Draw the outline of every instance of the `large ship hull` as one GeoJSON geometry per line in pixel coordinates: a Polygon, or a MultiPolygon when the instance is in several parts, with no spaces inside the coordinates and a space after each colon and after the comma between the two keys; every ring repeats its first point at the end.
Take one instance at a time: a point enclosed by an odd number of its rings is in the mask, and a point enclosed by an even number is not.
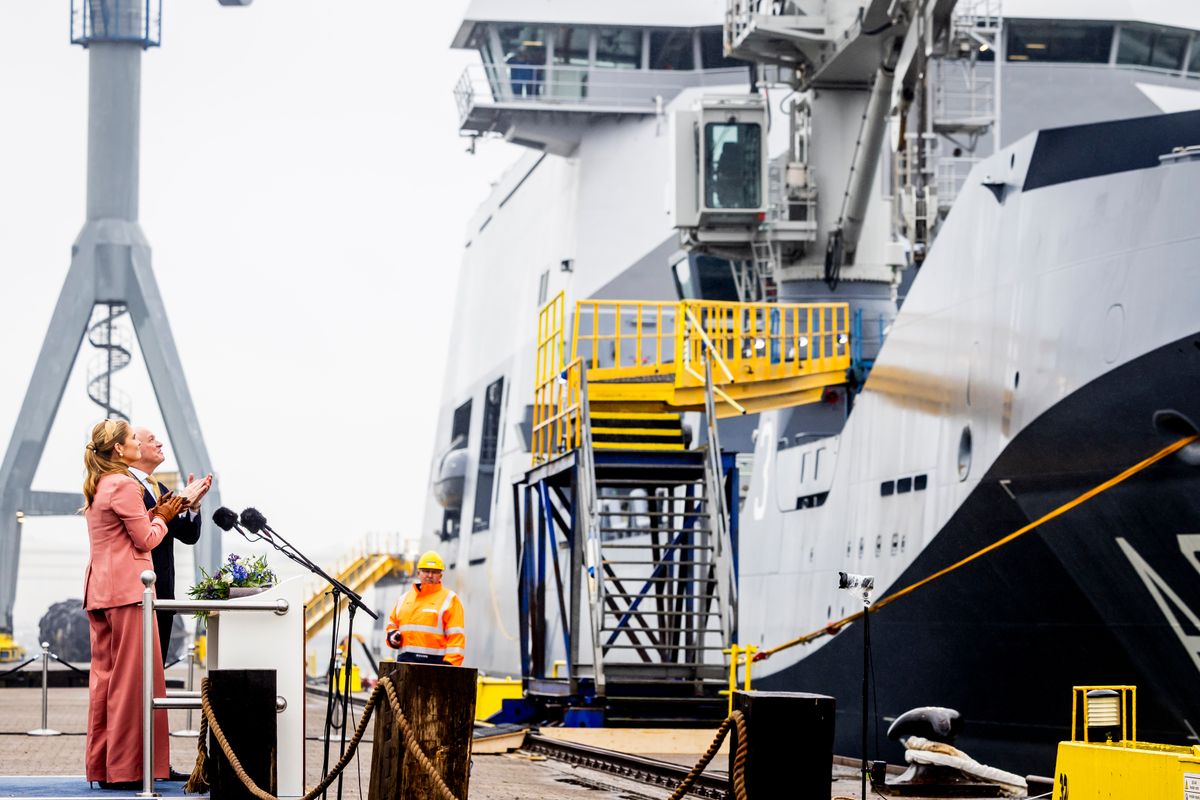
{"type": "MultiPolygon", "coordinates": [[[[743,603],[760,604],[782,577],[815,602],[790,612],[795,633],[818,629],[853,603],[833,586],[835,569],[875,574],[883,596],[924,578],[1038,519],[1192,432],[1200,415],[1200,244],[1194,190],[1200,164],[1158,157],[1200,136],[1200,116],[1193,112],[1043,132],[980,165],[967,185],[973,191],[951,215],[836,446],[837,462],[827,501],[820,508],[764,515],[743,525],[742,546],[763,550],[765,536],[785,542],[766,558],[752,550],[741,577],[743,603]],[[889,477],[926,473],[930,491],[892,496],[889,477]],[[885,541],[892,530],[920,543],[909,560],[885,541]]],[[[1200,446],[1191,445],[1000,548],[880,610],[871,630],[877,698],[869,709],[883,732],[889,719],[919,704],[956,707],[967,720],[962,746],[977,758],[1019,771],[1051,770],[1056,742],[1068,735],[1071,685],[1122,682],[1139,686],[1139,738],[1180,743],[1195,739],[1200,706],[1200,555],[1200,446]]],[[[863,626],[858,623],[806,653],[787,652],[766,663],[756,686],[828,692],[839,698],[838,751],[858,754],[863,626]]],[[[742,614],[741,638],[770,646],[783,639],[781,625],[742,614]]],[[[755,471],[780,453],[760,436],[755,471]]]]}
{"type": "MultiPolygon", "coordinates": [[[[890,720],[916,705],[942,705],[960,710],[966,721],[960,747],[998,766],[1049,774],[1057,742],[1068,736],[1071,685],[1125,683],[1139,686],[1138,737],[1153,741],[1187,741],[1200,714],[1200,684],[1196,681],[1200,630],[1194,610],[1200,610],[1200,468],[1173,455],[987,555],[880,610],[870,623],[874,671],[870,715],[882,741],[890,720]]],[[[897,588],[915,582],[1041,517],[1162,448],[1166,440],[1151,418],[1164,408],[1200,419],[1200,330],[1111,371],[1066,398],[1019,433],[939,533],[893,585],[897,588]]],[[[837,749],[844,754],[860,752],[862,624],[854,624],[816,652],[784,670],[755,680],[760,688],[816,691],[834,695],[838,700],[837,749]]],[[[892,744],[882,754],[895,762],[900,751],[892,744]]]]}

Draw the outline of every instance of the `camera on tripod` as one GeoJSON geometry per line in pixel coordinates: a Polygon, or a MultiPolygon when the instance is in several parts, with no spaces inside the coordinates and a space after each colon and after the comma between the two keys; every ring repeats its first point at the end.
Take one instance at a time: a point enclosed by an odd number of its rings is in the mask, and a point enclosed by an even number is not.
{"type": "Polygon", "coordinates": [[[860,589],[866,591],[872,591],[874,587],[874,577],[869,575],[863,575],[843,572],[839,572],[839,581],[838,588],[851,590],[860,589]]]}

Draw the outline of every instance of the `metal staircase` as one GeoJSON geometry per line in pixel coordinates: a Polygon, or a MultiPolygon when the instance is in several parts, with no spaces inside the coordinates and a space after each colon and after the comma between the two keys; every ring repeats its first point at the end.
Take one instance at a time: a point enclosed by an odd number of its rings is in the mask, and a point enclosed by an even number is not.
{"type": "MultiPolygon", "coordinates": [[[[360,549],[352,555],[348,561],[334,570],[334,576],[352,590],[360,594],[376,584],[392,582],[402,582],[413,574],[415,560],[413,554],[401,553],[403,547],[398,543],[373,538],[364,541],[360,549]]],[[[336,609],[334,605],[333,596],[327,584],[320,582],[315,584],[305,604],[305,634],[306,642],[314,637],[332,621],[335,615],[346,608],[347,600],[343,595],[336,609]]],[[[391,608],[378,609],[385,615],[391,608]]]]}
{"type": "Polygon", "coordinates": [[[728,702],[718,692],[727,685],[725,651],[735,642],[737,621],[735,459],[719,450],[717,417],[819,400],[827,386],[845,384],[850,366],[850,318],[846,304],[582,301],[576,305],[568,351],[566,306],[561,293],[539,313],[532,432],[533,467],[514,486],[522,666],[526,693],[548,715],[594,715],[583,724],[676,725],[723,719],[728,702]],[[706,426],[703,446],[689,450],[681,413],[701,412],[706,426]]]}

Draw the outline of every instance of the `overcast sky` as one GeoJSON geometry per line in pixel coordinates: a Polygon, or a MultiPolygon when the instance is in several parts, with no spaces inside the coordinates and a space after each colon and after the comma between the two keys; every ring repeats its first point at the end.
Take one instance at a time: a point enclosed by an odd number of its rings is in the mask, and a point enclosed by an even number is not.
{"type": "MultiPolygon", "coordinates": [[[[300,546],[330,560],[368,531],[418,537],[465,222],[518,149],[497,141],[471,156],[459,135],[452,90],[461,70],[477,56],[448,49],[466,0],[416,4],[391,0],[256,0],[249,8],[223,8],[214,0],[163,3],[162,45],[143,56],[140,221],[153,250],[155,271],[207,445],[221,480],[224,504],[236,509],[254,504],[300,546]]],[[[0,28],[7,33],[0,57],[0,247],[4,308],[0,318],[0,447],[6,447],[85,214],[87,51],[68,43],[69,0],[40,0],[0,5],[0,28]]],[[[103,413],[85,398],[84,371],[97,352],[84,344],[34,484],[35,489],[79,491],[86,434],[103,413]]],[[[30,584],[62,573],[62,560],[35,556],[60,551],[87,553],[82,519],[28,521],[16,621],[39,617],[48,603],[30,584]]],[[[139,356],[115,381],[132,396],[134,420],[162,431],[161,417],[139,356]]]]}

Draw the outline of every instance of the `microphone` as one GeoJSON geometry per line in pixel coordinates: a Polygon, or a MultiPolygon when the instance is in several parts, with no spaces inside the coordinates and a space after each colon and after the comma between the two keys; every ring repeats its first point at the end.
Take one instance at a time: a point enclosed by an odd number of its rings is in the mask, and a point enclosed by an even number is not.
{"type": "Polygon", "coordinates": [[[238,523],[238,518],[235,512],[225,507],[221,507],[212,513],[212,520],[218,527],[227,532],[234,529],[248,541],[253,541],[247,533],[238,523]]]}
{"type": "Polygon", "coordinates": [[[212,513],[212,521],[220,528],[224,531],[229,531],[237,525],[238,521],[237,515],[231,510],[225,507],[221,507],[212,513]]]}
{"type": "Polygon", "coordinates": [[[240,516],[240,520],[242,525],[252,532],[263,536],[268,539],[271,539],[271,534],[274,532],[267,523],[265,516],[255,508],[250,507],[243,510],[240,516]]]}

